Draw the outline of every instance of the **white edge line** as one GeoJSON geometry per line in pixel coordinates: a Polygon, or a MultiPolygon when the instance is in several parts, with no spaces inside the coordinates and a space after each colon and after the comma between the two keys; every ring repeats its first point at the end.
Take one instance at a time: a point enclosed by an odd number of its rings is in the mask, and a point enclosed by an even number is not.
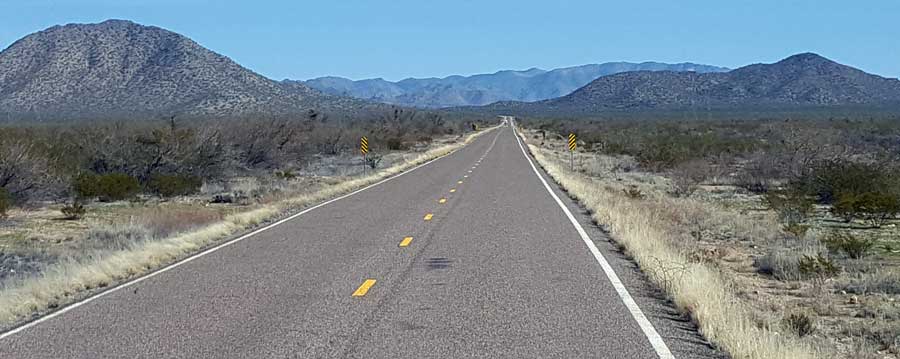
{"type": "Polygon", "coordinates": [[[342,199],[349,197],[405,175],[454,153],[469,144],[464,144],[463,146],[445,154],[414,167],[344,195],[323,202],[261,228],[239,237],[217,245],[198,253],[194,254],[147,274],[131,280],[109,289],[72,303],[63,308],[1,334],[0,339],[1,340],[33,327],[108,295],[154,277],[204,256],[268,230],[298,217],[311,211],[342,199]]]}
{"type": "Polygon", "coordinates": [[[576,229],[583,241],[598,262],[620,298],[640,327],[659,357],[663,359],[673,359],[675,358],[661,337],[634,300],[618,276],[583,228],[562,201],[555,193],[540,173],[534,164],[523,146],[513,124],[511,128],[519,146],[532,168],[534,172],[543,184],[545,188],[563,211],[571,223],[576,229]]]}

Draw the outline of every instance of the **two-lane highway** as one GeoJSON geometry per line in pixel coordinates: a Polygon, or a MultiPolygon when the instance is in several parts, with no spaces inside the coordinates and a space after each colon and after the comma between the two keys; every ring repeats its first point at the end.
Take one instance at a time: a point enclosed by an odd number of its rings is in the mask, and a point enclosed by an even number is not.
{"type": "Polygon", "coordinates": [[[83,304],[0,339],[0,358],[464,358],[618,358],[707,357],[719,355],[703,344],[689,324],[674,319],[668,307],[650,291],[630,265],[602,245],[594,254],[592,241],[605,239],[576,209],[530,162],[512,128],[505,126],[484,135],[459,151],[398,177],[323,206],[250,237],[83,304]],[[615,286],[613,278],[620,278],[624,286],[615,286]]]}

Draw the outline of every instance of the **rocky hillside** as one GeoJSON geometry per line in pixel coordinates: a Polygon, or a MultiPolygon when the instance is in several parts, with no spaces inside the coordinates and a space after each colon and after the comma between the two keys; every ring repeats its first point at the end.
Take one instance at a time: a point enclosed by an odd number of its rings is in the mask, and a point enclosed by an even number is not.
{"type": "Polygon", "coordinates": [[[52,119],[79,118],[142,118],[160,116],[193,116],[228,117],[297,113],[314,108],[326,111],[351,110],[365,105],[360,101],[326,95],[301,84],[284,85],[257,74],[181,35],[156,27],[144,26],[127,21],[112,20],[97,24],[74,24],[53,27],[27,36],[0,52],[0,115],[52,119]]]}
{"type": "MultiPolygon", "coordinates": [[[[483,105],[499,101],[536,101],[563,96],[601,76],[630,71],[678,71],[719,72],[728,70],[720,67],[688,63],[668,64],[651,62],[639,63],[616,62],[563,68],[548,71],[535,68],[523,71],[501,71],[491,74],[482,74],[470,76],[451,76],[443,78],[408,79],[397,82],[392,82],[381,79],[370,79],[355,81],[338,77],[325,77],[304,81],[309,86],[330,94],[350,96],[373,101],[410,106],[433,108],[456,106],[483,105]]],[[[285,82],[299,82],[286,80],[285,82]]]]}
{"type": "Polygon", "coordinates": [[[557,113],[561,114],[596,113],[613,110],[626,110],[712,108],[718,109],[739,108],[772,108],[847,106],[891,106],[900,105],[900,81],[870,74],[811,53],[805,53],[792,56],[773,64],[755,64],[724,73],[664,72],[628,72],[601,77],[568,95],[555,99],[531,103],[504,102],[488,106],[494,112],[510,111],[518,113],[557,113]]]}

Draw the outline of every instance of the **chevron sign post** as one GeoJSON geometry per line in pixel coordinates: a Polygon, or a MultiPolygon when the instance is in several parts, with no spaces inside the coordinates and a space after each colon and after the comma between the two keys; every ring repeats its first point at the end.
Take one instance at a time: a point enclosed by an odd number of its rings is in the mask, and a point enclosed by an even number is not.
{"type": "Polygon", "coordinates": [[[570,152],[570,156],[571,170],[573,171],[575,170],[574,165],[574,157],[575,151],[577,147],[577,139],[575,134],[574,133],[570,133],[568,137],[568,147],[570,152]]]}

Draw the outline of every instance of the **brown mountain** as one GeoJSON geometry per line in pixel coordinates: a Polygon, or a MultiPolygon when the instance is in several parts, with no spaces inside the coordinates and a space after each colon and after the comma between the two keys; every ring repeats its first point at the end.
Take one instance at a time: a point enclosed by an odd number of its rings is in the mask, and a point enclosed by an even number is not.
{"type": "Polygon", "coordinates": [[[127,21],[110,20],[97,24],[73,24],[53,27],[24,37],[0,53],[0,115],[7,117],[28,117],[42,119],[88,118],[142,118],[158,116],[230,117],[300,113],[310,109],[325,111],[350,111],[366,106],[362,101],[326,95],[301,84],[284,85],[257,74],[181,35],[156,27],[144,26],[127,21]]]}
{"type": "Polygon", "coordinates": [[[552,114],[600,113],[614,111],[673,110],[694,108],[731,109],[861,106],[900,106],[900,81],[870,74],[811,53],[805,53],[792,56],[773,64],[756,64],[721,73],[669,72],[629,72],[600,77],[568,95],[554,99],[530,103],[505,102],[487,106],[493,112],[552,114]]]}

